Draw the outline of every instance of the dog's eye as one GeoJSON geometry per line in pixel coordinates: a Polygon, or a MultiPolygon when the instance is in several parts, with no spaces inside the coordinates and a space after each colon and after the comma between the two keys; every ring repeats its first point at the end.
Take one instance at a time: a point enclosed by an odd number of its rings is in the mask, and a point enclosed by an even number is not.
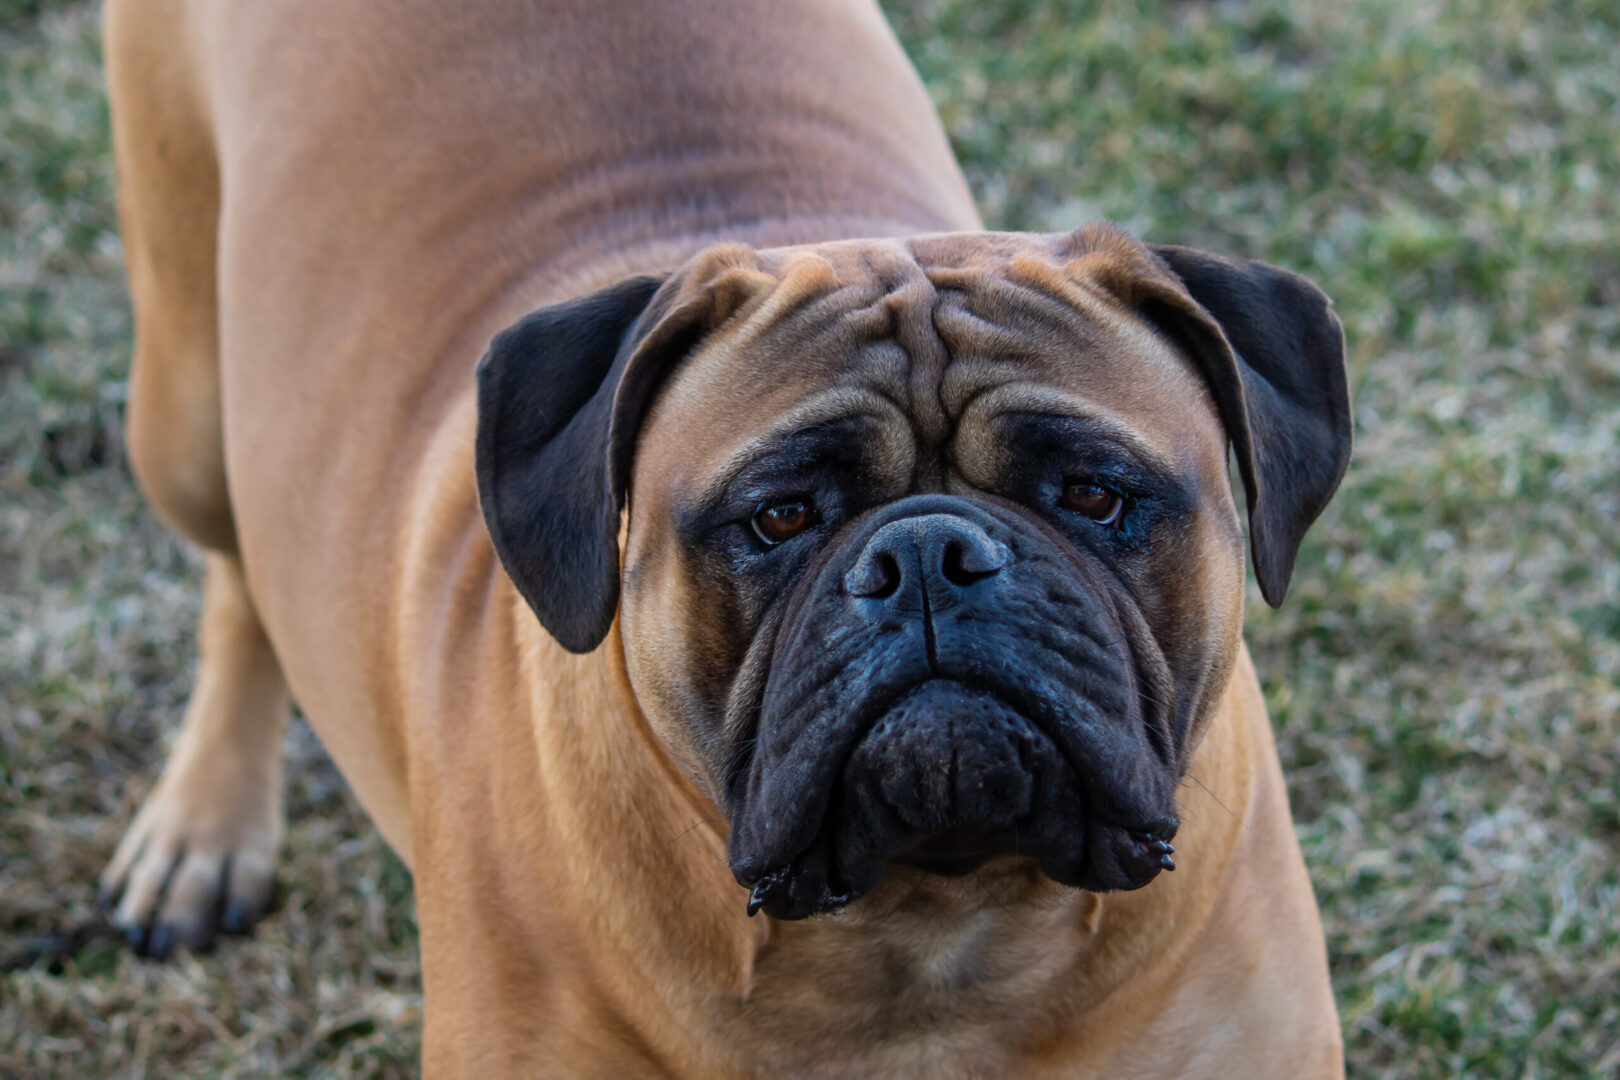
{"type": "Polygon", "coordinates": [[[752,518],[750,524],[756,535],[768,546],[780,544],[798,535],[814,523],[814,511],[812,503],[808,499],[796,498],[762,506],[752,518]]]}
{"type": "Polygon", "coordinates": [[[1103,525],[1117,525],[1121,517],[1124,502],[1123,497],[1088,477],[1070,477],[1065,480],[1061,500],[1062,505],[1067,509],[1079,512],[1103,525]]]}

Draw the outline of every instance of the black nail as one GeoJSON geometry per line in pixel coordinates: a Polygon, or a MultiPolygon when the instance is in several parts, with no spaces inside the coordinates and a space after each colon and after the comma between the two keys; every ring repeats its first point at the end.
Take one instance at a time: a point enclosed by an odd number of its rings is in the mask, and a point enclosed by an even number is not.
{"type": "Polygon", "coordinates": [[[133,925],[123,929],[123,937],[130,948],[138,953],[142,951],[144,935],[144,928],[139,925],[133,925]]]}
{"type": "Polygon", "coordinates": [[[790,882],[792,871],[791,867],[783,867],[762,876],[753,887],[747,910],[751,917],[766,903],[772,903],[780,912],[789,901],[791,891],[790,882]]]}
{"type": "Polygon", "coordinates": [[[1160,860],[1160,866],[1167,871],[1173,871],[1177,868],[1170,854],[1162,854],[1160,860]]]}
{"type": "Polygon", "coordinates": [[[157,926],[153,931],[148,941],[147,952],[152,958],[160,960],[167,959],[173,947],[174,941],[174,934],[171,926],[165,923],[157,926]]]}
{"type": "Polygon", "coordinates": [[[231,899],[226,905],[221,920],[221,929],[228,934],[241,934],[245,932],[247,925],[247,913],[245,903],[239,899],[231,899]]]}

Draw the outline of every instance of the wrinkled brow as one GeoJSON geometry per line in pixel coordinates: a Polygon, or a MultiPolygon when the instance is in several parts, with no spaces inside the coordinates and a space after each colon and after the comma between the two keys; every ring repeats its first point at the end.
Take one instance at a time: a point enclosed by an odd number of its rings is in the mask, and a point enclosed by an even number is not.
{"type": "Polygon", "coordinates": [[[701,531],[743,508],[740,504],[782,492],[784,485],[790,487],[829,470],[851,471],[865,467],[870,454],[868,434],[889,419],[880,413],[865,411],[841,416],[830,417],[806,425],[778,431],[751,440],[728,457],[721,469],[690,496],[679,500],[684,509],[679,512],[681,530],[701,531]]]}
{"type": "Polygon", "coordinates": [[[998,412],[988,419],[993,426],[1022,422],[1038,425],[1054,436],[1061,436],[1065,441],[1109,451],[1130,459],[1148,473],[1168,478],[1176,476],[1179,470],[1176,463],[1163,455],[1133,430],[1110,417],[1076,409],[1014,408],[998,412]]]}
{"type": "Polygon", "coordinates": [[[1010,381],[964,382],[954,389],[959,400],[953,451],[959,454],[993,450],[991,446],[977,445],[979,439],[1003,427],[1010,418],[1043,418],[1048,425],[1064,424],[1072,440],[1112,447],[1155,472],[1171,475],[1179,471],[1178,458],[1155,440],[1111,413],[1065,390],[1020,378],[1010,381]]]}

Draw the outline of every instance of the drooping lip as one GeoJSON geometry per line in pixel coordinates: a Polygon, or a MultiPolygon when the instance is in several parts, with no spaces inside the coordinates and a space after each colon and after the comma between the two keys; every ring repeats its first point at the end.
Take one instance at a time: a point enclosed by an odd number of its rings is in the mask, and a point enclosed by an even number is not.
{"type": "MultiPolygon", "coordinates": [[[[743,856],[734,849],[746,830],[733,821],[731,869],[739,883],[749,886],[771,870],[797,861],[822,839],[837,793],[856,750],[884,718],[931,685],[945,681],[973,690],[969,684],[931,672],[912,682],[883,689],[864,698],[854,709],[855,719],[834,727],[839,737],[835,746],[825,748],[816,758],[827,781],[805,793],[805,800],[786,800],[802,807],[790,832],[795,841],[765,845],[743,856]]],[[[1016,703],[993,691],[980,691],[992,694],[1024,719],[1026,725],[1046,739],[1052,739],[1016,703]]],[[[748,771],[758,765],[752,760],[739,769],[738,780],[746,782],[748,771]]],[[[754,813],[771,812],[770,806],[754,806],[754,813]]]]}
{"type": "MultiPolygon", "coordinates": [[[[773,870],[795,863],[827,839],[835,800],[856,750],[884,718],[929,687],[944,683],[960,687],[964,693],[989,696],[1007,707],[1043,743],[1052,749],[1081,793],[1090,817],[1127,832],[1158,838],[1174,835],[1173,819],[1157,814],[1143,820],[1114,820],[1137,815],[1100,815],[1096,800],[1089,797],[1088,769],[1077,757],[1078,751],[1040,720],[1042,714],[1053,714],[1059,707],[1024,687],[971,682],[945,674],[931,673],[911,683],[872,694],[857,705],[857,720],[836,727],[840,737],[835,747],[824,747],[820,756],[821,770],[829,780],[800,800],[785,800],[801,809],[793,817],[790,842],[754,845],[753,850],[733,850],[732,869],[737,880],[748,887],[773,870]]],[[[941,867],[941,873],[960,866],[965,873],[986,859],[1007,853],[1007,834],[991,833],[979,837],[959,836],[962,851],[929,851],[926,837],[918,852],[902,852],[895,860],[941,867]]],[[[1096,715],[1096,707],[1082,696],[1073,697],[1074,712],[1091,711],[1093,723],[1143,723],[1141,716],[1111,720],[1096,715]]],[[[748,830],[734,822],[732,838],[740,841],[748,830]]],[[[769,813],[772,807],[754,807],[769,813]]]]}
{"type": "MultiPolygon", "coordinates": [[[[879,689],[859,702],[853,711],[857,719],[834,726],[840,738],[830,754],[837,756],[832,773],[840,776],[859,743],[868,736],[881,720],[911,698],[935,683],[955,684],[968,693],[989,695],[1002,703],[1026,721],[1031,728],[1052,744],[1077,773],[1083,773],[1083,766],[1058,732],[1050,730],[1041,717],[1062,711],[1056,703],[1043,701],[1042,695],[1032,693],[1028,687],[1011,680],[980,683],[953,672],[930,670],[911,682],[879,689]]],[[[751,757],[734,766],[733,785],[744,779],[756,763],[751,757]]],[[[1087,711],[1097,711],[1087,699],[1078,696],[1073,700],[1087,711]]],[[[1117,722],[1129,723],[1146,718],[1127,718],[1117,722]]]]}
{"type": "MultiPolygon", "coordinates": [[[[776,819],[745,815],[733,821],[731,866],[737,881],[750,889],[749,914],[762,910],[778,919],[796,919],[842,907],[879,887],[892,865],[905,864],[947,876],[967,874],[992,859],[1007,856],[1030,858],[1047,878],[1063,886],[1104,890],[1139,888],[1174,865],[1168,840],[1175,834],[1174,786],[1156,772],[1156,755],[1139,739],[1130,758],[1105,762],[1097,774],[1127,785],[1110,798],[1095,798],[1088,777],[1052,734],[1007,696],[947,678],[924,678],[881,702],[864,703],[872,718],[848,732],[825,787],[814,792],[816,805],[775,805],[776,819]],[[1017,755],[1017,774],[1032,783],[1015,802],[1000,804],[1011,813],[961,819],[954,813],[925,824],[901,811],[913,778],[876,760],[858,761],[867,741],[893,713],[901,731],[914,731],[927,740],[931,721],[913,729],[904,707],[911,697],[944,682],[967,696],[992,699],[1015,724],[1009,745],[1017,755]],[[786,821],[796,843],[769,844],[769,829],[786,821]]],[[[901,755],[927,769],[930,755],[901,755]]],[[[954,805],[925,799],[921,807],[954,805]]],[[[953,757],[949,784],[957,784],[953,757]]],[[[930,745],[958,745],[951,739],[930,745]]]]}

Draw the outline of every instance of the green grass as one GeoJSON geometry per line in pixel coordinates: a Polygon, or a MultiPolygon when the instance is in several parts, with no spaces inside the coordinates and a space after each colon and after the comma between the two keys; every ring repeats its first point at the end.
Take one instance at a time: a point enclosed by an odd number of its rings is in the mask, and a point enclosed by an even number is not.
{"type": "MultiPolygon", "coordinates": [[[[1106,215],[1147,237],[1271,259],[1313,275],[1336,300],[1349,334],[1359,444],[1345,487],[1307,543],[1287,606],[1273,613],[1253,599],[1248,631],[1277,728],[1305,853],[1322,906],[1352,1073],[1386,1078],[1620,1076],[1620,193],[1620,9],[1607,0],[1303,0],[1297,3],[1058,3],[1029,0],[906,0],[887,7],[929,85],[992,226],[1056,230],[1106,215]]],[[[138,963],[91,934],[93,879],[155,773],[191,674],[198,561],[159,527],[135,494],[121,448],[128,324],[115,231],[94,9],[82,3],[0,0],[0,962],[0,1075],[410,1075],[421,1010],[408,879],[360,817],[305,729],[290,736],[290,833],[279,914],[253,938],[166,968],[138,963]]]]}

